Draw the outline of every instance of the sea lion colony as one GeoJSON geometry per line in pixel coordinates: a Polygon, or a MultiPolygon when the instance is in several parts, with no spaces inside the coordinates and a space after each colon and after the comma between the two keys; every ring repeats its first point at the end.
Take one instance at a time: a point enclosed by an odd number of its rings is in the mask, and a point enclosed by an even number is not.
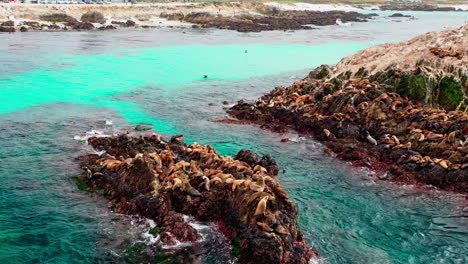
{"type": "Polygon", "coordinates": [[[78,177],[88,185],[88,190],[99,190],[116,203],[116,210],[121,213],[139,215],[154,220],[161,229],[160,236],[165,243],[170,244],[176,241],[195,241],[198,237],[197,231],[184,221],[183,214],[191,216],[200,221],[211,221],[217,223],[221,231],[229,238],[236,237],[240,239],[240,249],[239,262],[244,263],[306,263],[315,253],[308,246],[297,226],[297,213],[294,205],[275,178],[279,168],[268,154],[261,159],[253,151],[241,150],[235,158],[220,156],[210,145],[184,144],[182,136],[175,136],[167,143],[158,134],[146,137],[134,138],[124,135],[105,138],[89,138],[89,144],[99,150],[105,150],[109,157],[102,157],[94,154],[80,157],[86,174],[78,177]]]}
{"type": "MultiPolygon", "coordinates": [[[[377,83],[365,78],[357,78],[344,81],[335,80],[329,81],[313,78],[323,72],[325,66],[315,70],[310,76],[288,87],[279,87],[252,103],[241,102],[227,111],[234,117],[260,124],[265,128],[281,132],[291,127],[301,133],[310,134],[323,142],[342,159],[352,161],[355,165],[368,167],[381,172],[381,178],[390,178],[396,181],[428,183],[441,188],[467,193],[468,189],[468,113],[461,111],[448,111],[426,106],[418,105],[394,92],[388,92],[377,83]],[[387,170],[392,174],[386,175],[387,170]]],[[[232,119],[225,122],[237,122],[232,119]]]]}

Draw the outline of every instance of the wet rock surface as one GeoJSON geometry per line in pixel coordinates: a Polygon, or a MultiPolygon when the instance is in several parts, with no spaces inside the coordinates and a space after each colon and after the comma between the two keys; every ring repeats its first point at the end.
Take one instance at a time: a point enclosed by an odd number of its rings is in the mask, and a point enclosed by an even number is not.
{"type": "Polygon", "coordinates": [[[8,27],[0,26],[0,32],[6,32],[11,33],[16,31],[17,30],[13,27],[8,27]]]}
{"type": "Polygon", "coordinates": [[[172,20],[178,20],[195,24],[205,28],[211,28],[235,30],[241,32],[255,32],[277,30],[307,30],[312,29],[312,25],[324,26],[325,25],[335,25],[339,19],[343,22],[365,22],[374,15],[368,15],[355,12],[333,11],[322,12],[318,11],[279,11],[264,15],[247,15],[232,17],[215,16],[204,12],[195,12],[185,15],[181,13],[176,13],[172,14],[162,13],[160,17],[172,20]]]}
{"type": "Polygon", "coordinates": [[[390,88],[375,81],[354,75],[352,79],[344,75],[339,78],[328,79],[332,70],[324,65],[314,71],[306,78],[288,87],[279,87],[258,99],[253,103],[239,103],[229,110],[230,116],[260,124],[262,128],[280,132],[293,129],[303,134],[311,135],[325,144],[341,159],[351,161],[354,165],[368,167],[384,178],[406,183],[421,183],[430,184],[443,189],[466,193],[468,189],[468,113],[461,111],[448,111],[417,104],[395,92],[390,88]]]}
{"type": "Polygon", "coordinates": [[[389,16],[390,17],[411,17],[411,15],[405,15],[401,13],[395,13],[389,16]]]}
{"type": "Polygon", "coordinates": [[[180,135],[172,137],[170,141],[165,141],[157,134],[144,137],[134,138],[126,135],[103,138],[89,138],[88,143],[97,150],[103,150],[107,153],[103,157],[93,154],[80,157],[81,163],[85,173],[75,178],[86,190],[100,193],[114,202],[114,209],[120,213],[142,216],[154,220],[160,229],[158,232],[162,240],[169,245],[181,241],[196,241],[199,237],[197,231],[184,220],[184,215],[193,216],[196,220],[214,222],[222,233],[233,242],[233,251],[241,263],[306,263],[316,255],[308,246],[297,225],[297,212],[294,204],[281,187],[275,177],[279,167],[269,155],[260,158],[253,151],[241,150],[235,158],[220,156],[211,146],[194,143],[188,146],[180,135]]]}

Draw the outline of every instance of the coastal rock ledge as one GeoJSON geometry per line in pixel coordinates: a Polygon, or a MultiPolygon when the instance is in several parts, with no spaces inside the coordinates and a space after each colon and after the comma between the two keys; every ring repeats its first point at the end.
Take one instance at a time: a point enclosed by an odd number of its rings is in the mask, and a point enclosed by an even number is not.
{"type": "MultiPolygon", "coordinates": [[[[303,235],[298,229],[296,207],[281,187],[276,178],[278,167],[275,161],[267,154],[260,159],[254,151],[242,150],[233,158],[220,155],[209,145],[185,144],[182,136],[173,136],[170,141],[164,141],[160,135],[154,134],[137,138],[124,135],[101,138],[89,138],[88,143],[97,150],[106,152],[101,156],[94,154],[78,157],[85,174],[74,177],[81,189],[99,193],[113,201],[116,212],[144,217],[155,221],[158,227],[158,234],[163,242],[170,245],[179,242],[196,241],[199,237],[197,231],[183,219],[185,214],[199,221],[207,221],[215,223],[223,234],[232,241],[233,254],[237,256],[240,263],[292,263],[305,264],[317,254],[309,248],[303,235]]],[[[188,263],[184,260],[180,263],[188,263]]]]}
{"type": "Polygon", "coordinates": [[[381,179],[404,183],[421,183],[466,194],[468,189],[468,62],[465,42],[468,38],[468,23],[461,27],[426,34],[402,43],[380,45],[364,50],[344,59],[332,68],[324,65],[314,70],[304,79],[288,87],[279,87],[252,102],[240,101],[227,112],[236,119],[220,120],[229,123],[253,123],[260,124],[262,128],[280,132],[293,129],[302,134],[311,135],[322,142],[340,159],[352,162],[356,166],[369,167],[381,179]]]}

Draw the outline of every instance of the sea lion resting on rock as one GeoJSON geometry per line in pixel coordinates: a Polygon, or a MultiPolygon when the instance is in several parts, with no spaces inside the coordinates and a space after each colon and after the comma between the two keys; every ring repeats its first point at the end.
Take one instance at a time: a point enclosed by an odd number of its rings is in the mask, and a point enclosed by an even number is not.
{"type": "Polygon", "coordinates": [[[104,158],[94,155],[86,156],[82,164],[88,175],[96,175],[89,178],[83,177],[91,190],[105,190],[109,198],[120,203],[116,210],[121,213],[140,215],[154,220],[159,225],[165,224],[160,230],[164,242],[171,243],[171,236],[180,241],[192,241],[198,238],[197,232],[181,218],[180,214],[190,215],[199,220],[204,221],[223,222],[221,231],[230,238],[238,237],[240,241],[240,249],[239,262],[244,263],[307,263],[316,254],[308,246],[297,226],[297,213],[294,205],[284,192],[275,178],[278,168],[275,162],[268,155],[259,160],[255,152],[243,150],[234,158],[221,156],[211,146],[194,143],[190,145],[185,144],[181,136],[175,136],[167,143],[158,135],[147,137],[133,138],[124,135],[105,138],[89,138],[89,144],[99,150],[103,150],[120,159],[104,158]]]}
{"type": "Polygon", "coordinates": [[[443,188],[468,193],[468,113],[461,111],[448,111],[417,105],[396,93],[388,92],[377,83],[372,82],[368,79],[357,78],[345,80],[336,84],[307,77],[289,87],[278,87],[252,103],[239,103],[228,110],[232,117],[261,124],[263,128],[269,128],[276,131],[278,127],[294,129],[301,133],[312,134],[337,153],[339,158],[352,161],[358,165],[391,170],[391,165],[397,163],[403,170],[396,170],[395,180],[428,183],[443,188]],[[424,157],[424,162],[417,158],[399,159],[403,157],[417,156],[424,157]]]}

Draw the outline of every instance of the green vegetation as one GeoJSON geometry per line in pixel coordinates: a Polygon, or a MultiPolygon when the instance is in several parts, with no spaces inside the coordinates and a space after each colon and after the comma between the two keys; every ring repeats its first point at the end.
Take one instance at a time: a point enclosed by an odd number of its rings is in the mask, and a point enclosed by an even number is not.
{"type": "Polygon", "coordinates": [[[118,208],[119,208],[119,206],[123,203],[121,202],[116,202],[118,203],[114,203],[110,208],[113,212],[114,211],[118,208]]]}
{"type": "Polygon", "coordinates": [[[327,76],[328,76],[329,72],[327,68],[326,67],[322,67],[321,71],[318,73],[317,77],[318,79],[322,79],[327,76]]]}
{"type": "Polygon", "coordinates": [[[78,187],[79,190],[83,191],[87,190],[88,186],[87,182],[86,181],[86,176],[82,174],[78,174],[71,177],[74,182],[75,182],[78,187]]]}
{"type": "Polygon", "coordinates": [[[66,14],[62,13],[54,13],[56,14],[52,14],[44,15],[40,16],[40,20],[56,23],[77,23],[78,21],[74,18],[66,14]]]}
{"type": "Polygon", "coordinates": [[[159,227],[155,227],[149,230],[149,234],[154,235],[155,235],[161,232],[161,228],[159,227]]]}
{"type": "Polygon", "coordinates": [[[368,75],[368,71],[363,67],[362,67],[356,72],[355,76],[358,77],[366,77],[368,75]]]}
{"type": "Polygon", "coordinates": [[[241,252],[242,252],[242,248],[240,244],[240,238],[236,236],[237,237],[232,238],[231,241],[232,248],[231,253],[234,256],[240,256],[241,252]]]}
{"type": "Polygon", "coordinates": [[[398,93],[402,96],[406,96],[410,99],[416,102],[424,103],[426,95],[427,87],[428,83],[427,76],[423,75],[414,75],[406,73],[403,73],[400,78],[400,80],[396,88],[397,93],[398,93]]]}
{"type": "Polygon", "coordinates": [[[449,110],[455,110],[460,103],[463,99],[463,94],[461,84],[452,77],[446,77],[441,80],[439,88],[439,93],[438,102],[444,109],[449,110]]]}

